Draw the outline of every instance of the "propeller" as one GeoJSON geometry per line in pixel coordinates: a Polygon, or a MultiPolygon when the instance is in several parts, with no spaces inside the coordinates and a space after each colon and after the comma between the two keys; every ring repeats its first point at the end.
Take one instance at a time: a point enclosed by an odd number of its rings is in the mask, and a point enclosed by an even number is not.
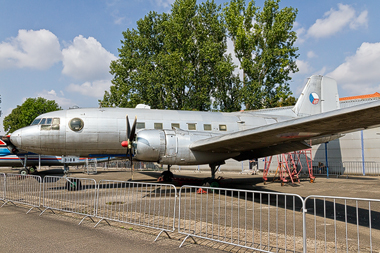
{"type": "Polygon", "coordinates": [[[16,154],[20,151],[11,143],[10,139],[10,135],[6,135],[8,136],[0,136],[1,140],[6,144],[9,151],[14,154],[16,154]]]}
{"type": "Polygon", "coordinates": [[[130,127],[128,115],[126,115],[126,133],[127,141],[124,141],[120,144],[124,147],[127,148],[126,156],[128,157],[129,154],[129,159],[132,166],[132,161],[133,155],[132,157],[133,151],[132,142],[136,135],[136,129],[137,117],[135,117],[135,119],[133,123],[132,128],[130,127]]]}

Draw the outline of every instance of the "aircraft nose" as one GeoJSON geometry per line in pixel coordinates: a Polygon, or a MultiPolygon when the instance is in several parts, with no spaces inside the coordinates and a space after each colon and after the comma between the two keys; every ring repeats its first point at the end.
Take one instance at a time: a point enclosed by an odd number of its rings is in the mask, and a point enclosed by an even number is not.
{"type": "Polygon", "coordinates": [[[30,126],[19,129],[15,131],[11,134],[10,139],[11,143],[18,149],[22,149],[23,150],[32,152],[36,152],[40,151],[40,140],[38,124],[34,126],[30,126]]]}
{"type": "Polygon", "coordinates": [[[22,146],[21,136],[22,134],[22,129],[18,129],[20,130],[17,130],[11,134],[10,139],[11,143],[15,146],[21,148],[22,146]]]}

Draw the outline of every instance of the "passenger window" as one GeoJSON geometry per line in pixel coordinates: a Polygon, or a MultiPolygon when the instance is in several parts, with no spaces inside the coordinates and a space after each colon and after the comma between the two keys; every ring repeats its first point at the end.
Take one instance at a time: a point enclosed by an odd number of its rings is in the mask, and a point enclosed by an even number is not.
{"type": "Polygon", "coordinates": [[[39,124],[42,125],[44,125],[46,121],[46,118],[43,118],[40,122],[39,124]]]}
{"type": "Polygon", "coordinates": [[[227,131],[227,126],[225,125],[219,125],[219,130],[222,131],[227,131]]]}
{"type": "Polygon", "coordinates": [[[136,125],[136,129],[145,129],[145,122],[137,122],[136,125]]]}
{"type": "Polygon", "coordinates": [[[188,130],[196,130],[196,124],[194,123],[188,123],[188,130]]]}
{"type": "Polygon", "coordinates": [[[172,123],[171,125],[172,129],[175,128],[180,128],[180,124],[178,123],[172,123]]]}
{"type": "Polygon", "coordinates": [[[211,131],[212,129],[211,124],[204,124],[204,130],[207,131],[211,131]]]}
{"type": "Polygon", "coordinates": [[[163,129],[163,123],[154,123],[154,129],[163,129]]]}
{"type": "Polygon", "coordinates": [[[78,118],[72,118],[74,119],[70,120],[69,125],[70,129],[74,131],[80,131],[82,128],[83,130],[84,124],[83,120],[82,120],[78,118]]]}
{"type": "Polygon", "coordinates": [[[34,120],[31,125],[38,125],[41,120],[41,118],[38,118],[34,120]]]}

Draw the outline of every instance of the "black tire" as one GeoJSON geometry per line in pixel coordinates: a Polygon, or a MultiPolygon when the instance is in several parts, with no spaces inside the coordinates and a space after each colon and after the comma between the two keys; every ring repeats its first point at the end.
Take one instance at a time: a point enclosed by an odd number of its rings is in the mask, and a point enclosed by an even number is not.
{"type": "Polygon", "coordinates": [[[33,166],[29,168],[29,173],[34,175],[37,174],[37,168],[34,166],[33,166]]]}
{"type": "Polygon", "coordinates": [[[218,180],[217,179],[213,179],[210,177],[206,178],[203,181],[202,186],[209,187],[214,187],[218,188],[220,185],[218,180]]]}
{"type": "Polygon", "coordinates": [[[170,171],[164,171],[163,173],[162,171],[161,177],[163,178],[163,182],[171,182],[174,177],[173,173],[170,171]]]}
{"type": "Polygon", "coordinates": [[[28,175],[29,173],[29,171],[25,168],[23,168],[19,170],[19,174],[22,175],[28,175]]]}
{"type": "Polygon", "coordinates": [[[82,189],[81,182],[79,179],[71,179],[71,180],[66,182],[66,189],[69,191],[75,191],[80,190],[82,189]]]}

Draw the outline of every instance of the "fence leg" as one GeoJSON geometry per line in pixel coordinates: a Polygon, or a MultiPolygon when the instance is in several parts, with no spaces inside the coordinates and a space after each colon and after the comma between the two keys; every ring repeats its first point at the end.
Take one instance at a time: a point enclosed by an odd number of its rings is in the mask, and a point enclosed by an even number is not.
{"type": "Polygon", "coordinates": [[[13,204],[15,206],[17,205],[11,201],[7,200],[8,201],[4,201],[4,203],[0,208],[9,203],[9,202],[13,204]]]}
{"type": "Polygon", "coordinates": [[[170,235],[166,232],[168,231],[163,230],[161,231],[160,232],[154,241],[154,242],[157,241],[157,240],[162,233],[165,232],[169,238],[170,239],[171,239],[170,235]]]}
{"type": "Polygon", "coordinates": [[[42,210],[38,207],[31,207],[27,213],[25,214],[27,214],[34,208],[38,208],[41,212],[42,210]]]}
{"type": "Polygon", "coordinates": [[[91,221],[95,223],[95,222],[91,216],[86,216],[83,218],[82,219],[78,225],[79,225],[86,219],[84,218],[88,218],[87,217],[91,219],[91,221]]]}
{"type": "Polygon", "coordinates": [[[102,219],[98,221],[94,227],[95,228],[99,225],[97,224],[101,224],[99,223],[104,220],[105,221],[106,221],[109,226],[110,224],[106,219],[102,218],[102,219]]]}
{"type": "Polygon", "coordinates": [[[190,235],[187,235],[185,239],[184,239],[179,247],[180,249],[184,243],[187,239],[188,237],[189,239],[189,237],[193,239],[194,243],[197,244],[197,243],[194,238],[190,235]]]}
{"type": "Polygon", "coordinates": [[[40,213],[39,217],[40,216],[47,210],[50,210],[54,215],[55,213],[52,209],[48,208],[46,208],[40,213]]]}

